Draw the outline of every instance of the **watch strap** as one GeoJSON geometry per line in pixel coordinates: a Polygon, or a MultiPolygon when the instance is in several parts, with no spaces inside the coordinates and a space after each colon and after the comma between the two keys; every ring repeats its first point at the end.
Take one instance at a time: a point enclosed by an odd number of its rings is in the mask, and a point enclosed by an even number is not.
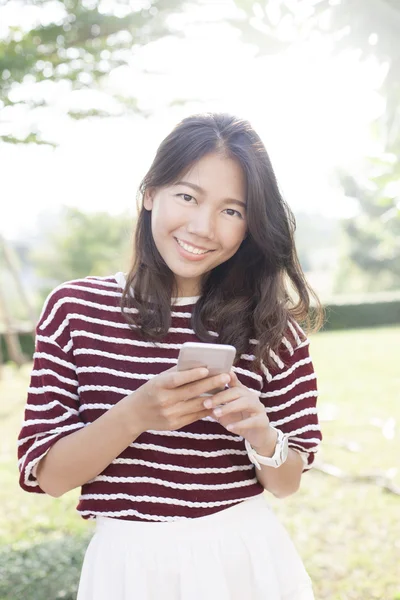
{"type": "Polygon", "coordinates": [[[258,454],[245,438],[245,445],[250,461],[255,465],[257,469],[261,470],[261,464],[275,468],[278,468],[284,462],[282,459],[282,446],[285,442],[285,437],[287,440],[288,436],[284,435],[282,431],[276,428],[272,428],[277,432],[277,440],[274,453],[272,457],[266,457],[258,454]]]}

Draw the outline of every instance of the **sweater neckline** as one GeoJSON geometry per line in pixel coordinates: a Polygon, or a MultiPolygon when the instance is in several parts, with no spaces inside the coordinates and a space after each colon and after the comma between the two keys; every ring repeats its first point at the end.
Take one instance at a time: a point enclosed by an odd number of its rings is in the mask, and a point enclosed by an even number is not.
{"type": "MultiPolygon", "coordinates": [[[[183,306],[195,304],[199,300],[200,296],[192,296],[190,297],[179,297],[171,298],[171,304],[175,306],[183,306]]],[[[115,280],[122,290],[126,287],[126,275],[122,272],[117,272],[114,276],[115,280]]]]}

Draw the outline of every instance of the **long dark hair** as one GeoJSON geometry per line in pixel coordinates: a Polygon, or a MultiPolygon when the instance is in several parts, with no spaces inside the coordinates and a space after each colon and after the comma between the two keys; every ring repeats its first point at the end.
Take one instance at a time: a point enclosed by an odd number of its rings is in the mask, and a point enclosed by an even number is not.
{"type": "Polygon", "coordinates": [[[203,278],[200,298],[195,305],[192,317],[192,327],[202,341],[216,342],[215,337],[210,335],[209,329],[219,333],[218,342],[232,344],[237,348],[237,359],[243,353],[249,352],[249,339],[258,339],[253,351],[256,357],[255,365],[259,367],[262,360],[267,365],[271,364],[270,349],[279,354],[283,336],[291,336],[288,322],[291,318],[307,328],[317,330],[321,324],[323,312],[317,296],[306,281],[297,256],[294,240],[295,222],[294,216],[281,195],[269,157],[261,140],[248,122],[228,114],[206,113],[184,118],[161,143],[151,166],[140,185],[137,199],[141,202],[135,236],[134,258],[122,297],[122,309],[127,322],[139,328],[144,338],[159,341],[167,334],[171,321],[171,298],[176,290],[174,276],[156,248],[151,231],[151,212],[144,209],[143,198],[146,190],[172,184],[177,181],[202,157],[211,153],[219,153],[240,163],[246,181],[247,219],[247,234],[236,254],[224,263],[217,266],[203,278]],[[310,296],[314,297],[313,319],[310,318],[310,296]],[[124,309],[137,308],[137,315],[124,309]]]}

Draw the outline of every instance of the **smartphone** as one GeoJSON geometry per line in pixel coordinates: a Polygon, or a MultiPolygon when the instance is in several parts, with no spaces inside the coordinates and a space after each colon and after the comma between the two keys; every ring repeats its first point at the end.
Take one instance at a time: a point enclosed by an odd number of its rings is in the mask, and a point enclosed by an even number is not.
{"type": "MultiPolygon", "coordinates": [[[[200,367],[206,367],[209,371],[209,376],[212,376],[225,373],[229,373],[232,367],[236,354],[236,347],[229,345],[206,343],[187,342],[182,345],[179,355],[177,366],[178,371],[187,370],[200,367]]],[[[211,390],[203,395],[212,395],[223,390],[221,389],[211,390]]]]}

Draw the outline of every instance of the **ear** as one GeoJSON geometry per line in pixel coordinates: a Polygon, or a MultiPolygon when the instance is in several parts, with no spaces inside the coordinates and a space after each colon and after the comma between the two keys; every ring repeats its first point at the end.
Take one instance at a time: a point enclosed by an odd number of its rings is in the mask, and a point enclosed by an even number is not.
{"type": "Polygon", "coordinates": [[[153,207],[153,202],[155,190],[154,188],[147,188],[145,191],[143,202],[144,208],[149,211],[151,211],[153,207]]]}

